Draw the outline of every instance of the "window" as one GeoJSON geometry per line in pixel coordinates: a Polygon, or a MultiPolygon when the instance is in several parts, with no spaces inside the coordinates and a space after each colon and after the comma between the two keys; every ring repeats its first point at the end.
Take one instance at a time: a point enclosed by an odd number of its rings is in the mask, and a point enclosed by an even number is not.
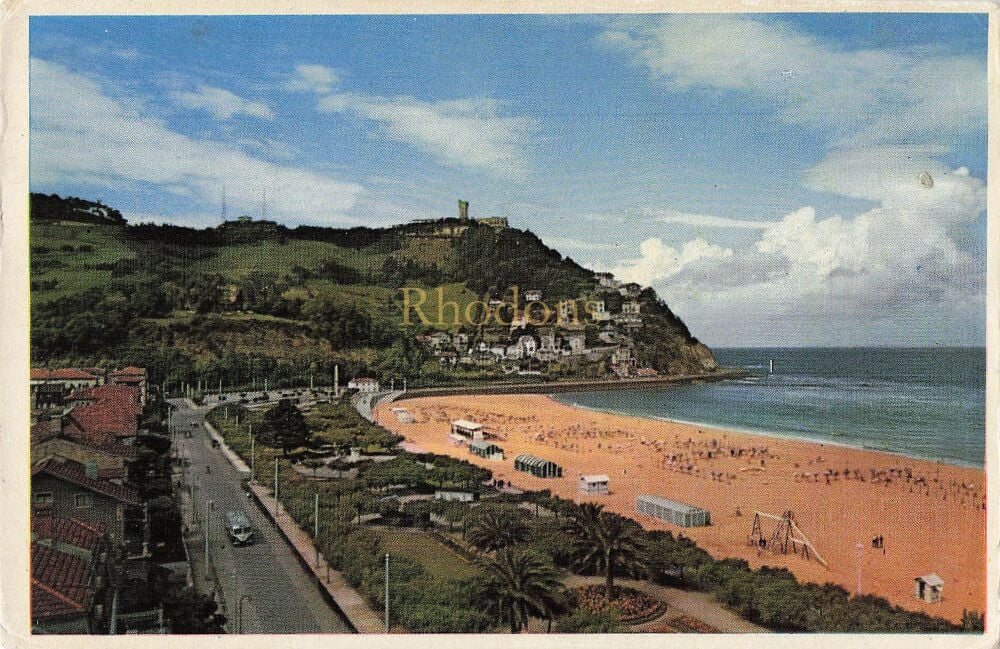
{"type": "Polygon", "coordinates": [[[92,494],[88,493],[79,493],[74,496],[75,504],[76,508],[88,508],[92,506],[93,502],[92,494]]]}
{"type": "Polygon", "coordinates": [[[52,492],[37,492],[34,497],[35,503],[42,504],[52,504],[54,501],[54,496],[52,492]]]}

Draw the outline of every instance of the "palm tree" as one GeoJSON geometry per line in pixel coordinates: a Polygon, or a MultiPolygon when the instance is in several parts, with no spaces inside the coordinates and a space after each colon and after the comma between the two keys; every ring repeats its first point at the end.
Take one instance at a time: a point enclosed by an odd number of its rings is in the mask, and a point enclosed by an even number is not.
{"type": "Polygon", "coordinates": [[[530,533],[530,529],[521,510],[508,507],[481,507],[470,522],[466,539],[481,551],[492,551],[510,547],[528,540],[530,533]]]}
{"type": "Polygon", "coordinates": [[[591,567],[604,572],[606,593],[610,599],[613,595],[615,571],[626,573],[631,572],[643,564],[647,548],[646,532],[635,522],[617,515],[604,512],[602,506],[591,503],[585,503],[579,507],[567,523],[566,530],[573,539],[574,552],[576,565],[591,567]]]}
{"type": "Polygon", "coordinates": [[[568,594],[553,565],[537,553],[525,549],[507,548],[498,552],[494,558],[481,557],[478,562],[484,574],[479,587],[479,596],[485,604],[487,614],[491,614],[499,624],[509,624],[512,633],[519,633],[528,622],[530,616],[544,617],[550,622],[555,615],[567,608],[568,594]]]}

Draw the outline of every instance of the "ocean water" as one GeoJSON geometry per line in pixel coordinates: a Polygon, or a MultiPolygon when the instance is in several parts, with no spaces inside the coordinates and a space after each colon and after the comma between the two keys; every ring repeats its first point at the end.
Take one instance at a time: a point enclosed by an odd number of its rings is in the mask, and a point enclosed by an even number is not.
{"type": "Polygon", "coordinates": [[[648,389],[561,393],[554,396],[563,403],[626,414],[688,422],[745,431],[840,444],[982,468],[985,454],[985,348],[725,348],[713,350],[721,366],[745,368],[751,377],[714,383],[648,389]],[[769,373],[769,361],[774,359],[774,372],[769,373]]]}

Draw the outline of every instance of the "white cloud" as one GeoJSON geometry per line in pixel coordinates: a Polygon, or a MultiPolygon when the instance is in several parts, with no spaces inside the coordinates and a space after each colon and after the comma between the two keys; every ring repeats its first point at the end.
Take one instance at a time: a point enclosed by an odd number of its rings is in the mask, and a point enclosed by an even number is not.
{"type": "Polygon", "coordinates": [[[784,121],[824,129],[837,141],[854,144],[910,141],[915,134],[932,138],[979,129],[986,123],[986,62],[967,57],[939,55],[929,50],[847,50],[822,41],[781,22],[722,15],[670,15],[655,22],[625,18],[612,20],[600,37],[601,43],[629,54],[635,64],[647,67],[652,78],[670,89],[744,93],[775,109],[784,121]]]}
{"type": "Polygon", "coordinates": [[[307,169],[260,160],[240,150],[218,142],[193,138],[170,130],[160,121],[146,116],[103,93],[98,83],[51,62],[36,58],[31,60],[31,176],[33,184],[80,183],[110,187],[130,183],[148,183],[197,201],[203,206],[218,204],[221,187],[225,182],[231,211],[254,210],[265,187],[269,196],[269,217],[279,220],[322,223],[341,222],[365,191],[362,186],[307,169]]]}
{"type": "MultiPolygon", "coordinates": [[[[963,317],[984,299],[985,275],[981,256],[960,246],[958,234],[980,217],[986,208],[985,185],[964,168],[950,169],[915,149],[877,147],[836,151],[806,174],[809,183],[817,190],[876,201],[877,205],[850,218],[838,215],[820,218],[813,207],[805,206],[768,225],[750,245],[736,250],[723,249],[698,237],[675,249],[654,238],[642,243],[640,258],[614,269],[625,278],[654,285],[683,314],[693,314],[692,327],[727,337],[710,323],[736,314],[763,327],[777,327],[798,341],[794,328],[810,321],[807,330],[827,343],[878,318],[894,319],[902,341],[915,334],[901,323],[920,320],[924,327],[929,314],[945,319],[963,317]],[[925,171],[933,177],[933,186],[919,183],[919,175],[925,171]]],[[[758,330],[742,344],[766,340],[758,330]]],[[[916,339],[928,341],[936,332],[924,331],[916,339]]],[[[968,331],[969,319],[962,322],[968,331]]]]}
{"type": "Polygon", "coordinates": [[[648,210],[646,215],[651,216],[653,221],[663,223],[673,223],[687,225],[698,228],[766,229],[772,222],[734,219],[695,213],[687,213],[668,209],[648,210]]]}
{"type": "Polygon", "coordinates": [[[294,74],[285,85],[287,89],[294,91],[312,92],[318,94],[326,94],[332,92],[334,88],[340,81],[340,75],[336,69],[327,66],[315,64],[300,64],[296,66],[294,74]]]}
{"type": "Polygon", "coordinates": [[[348,93],[339,93],[322,97],[317,105],[320,111],[331,113],[350,113],[376,123],[387,138],[414,146],[434,156],[448,165],[489,171],[511,177],[522,176],[527,170],[526,150],[529,136],[536,126],[530,118],[502,115],[500,102],[489,99],[464,99],[429,102],[406,96],[387,98],[348,93]]]}
{"type": "Polygon", "coordinates": [[[640,257],[618,265],[611,271],[621,280],[648,286],[676,275],[690,265],[705,259],[717,260],[732,257],[734,251],[709,243],[701,237],[688,241],[679,249],[666,245],[661,238],[649,238],[642,242],[639,249],[640,257]]]}
{"type": "Polygon", "coordinates": [[[195,110],[204,110],[210,113],[218,119],[227,120],[238,114],[270,120],[274,119],[275,115],[271,108],[263,102],[247,100],[228,90],[203,84],[199,84],[194,90],[175,90],[170,92],[170,97],[180,106],[195,110]]]}

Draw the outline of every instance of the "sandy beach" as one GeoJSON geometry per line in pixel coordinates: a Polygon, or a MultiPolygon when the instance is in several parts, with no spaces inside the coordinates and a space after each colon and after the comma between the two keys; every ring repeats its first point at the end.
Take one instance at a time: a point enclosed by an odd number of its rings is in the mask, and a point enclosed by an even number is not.
{"type": "Polygon", "coordinates": [[[785,566],[805,581],[838,583],[854,593],[857,583],[859,542],[861,549],[861,591],[884,597],[902,607],[960,621],[963,609],[985,610],[985,475],[980,470],[858,449],[721,430],[700,426],[588,411],[564,405],[542,395],[421,397],[392,405],[409,409],[415,415],[415,423],[400,423],[387,406],[378,408],[378,423],[405,436],[411,444],[428,451],[463,458],[491,469],[496,477],[526,489],[547,489],[564,498],[601,502],[607,509],[635,518],[648,528],[683,532],[716,557],[742,557],[752,566],[785,566]],[[776,554],[747,544],[757,510],[778,516],[790,509],[797,524],[830,566],[793,554],[776,554]],[[654,494],[710,510],[712,526],[681,529],[635,513],[635,498],[641,494],[654,494]],[[481,423],[506,454],[503,462],[480,459],[449,440],[450,421],[461,418],[481,423]],[[526,452],[553,460],[565,469],[562,479],[540,479],[512,469],[515,456],[526,452]],[[934,572],[945,581],[942,600],[931,605],[914,597],[914,577],[934,572]],[[580,473],[609,474],[611,495],[588,497],[578,494],[577,481],[580,473]],[[872,539],[883,537],[882,547],[873,548],[872,539]]]}

